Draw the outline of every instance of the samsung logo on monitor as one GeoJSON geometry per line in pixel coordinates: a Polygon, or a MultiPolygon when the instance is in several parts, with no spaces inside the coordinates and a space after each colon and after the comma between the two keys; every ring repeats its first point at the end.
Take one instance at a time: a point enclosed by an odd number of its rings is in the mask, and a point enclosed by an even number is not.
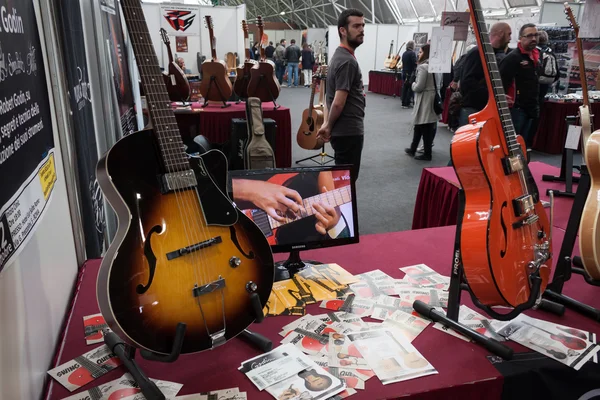
{"type": "Polygon", "coordinates": [[[292,246],[292,249],[302,249],[306,247],[306,245],[296,245],[292,246]]]}

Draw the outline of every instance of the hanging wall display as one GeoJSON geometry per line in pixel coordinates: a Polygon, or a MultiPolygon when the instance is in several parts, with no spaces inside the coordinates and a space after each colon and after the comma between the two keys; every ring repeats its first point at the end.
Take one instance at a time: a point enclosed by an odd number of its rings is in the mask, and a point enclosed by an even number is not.
{"type": "Polygon", "coordinates": [[[43,216],[51,197],[56,180],[54,144],[49,100],[39,34],[32,1],[19,2],[0,0],[0,189],[0,272],[14,260],[32,236],[43,216]]]}
{"type": "Polygon", "coordinates": [[[123,135],[129,134],[138,130],[136,121],[135,104],[132,89],[132,85],[129,71],[123,30],[121,25],[120,12],[118,5],[114,0],[101,0],[102,20],[104,33],[106,40],[107,49],[110,59],[120,116],[121,127],[123,135]]]}
{"type": "Polygon", "coordinates": [[[200,33],[200,26],[201,20],[199,14],[199,8],[195,7],[175,5],[169,6],[170,5],[163,6],[162,4],[160,9],[161,21],[161,27],[167,31],[168,35],[181,36],[198,36],[200,33]]]}
{"type": "Polygon", "coordinates": [[[104,216],[103,199],[97,183],[95,171],[98,158],[98,153],[91,98],[91,88],[89,79],[81,13],[79,2],[73,2],[69,0],[60,0],[59,15],[66,77],[69,90],[69,101],[73,126],[73,135],[77,156],[78,195],[80,202],[87,258],[97,258],[101,256],[103,248],[105,220],[104,216]]]}

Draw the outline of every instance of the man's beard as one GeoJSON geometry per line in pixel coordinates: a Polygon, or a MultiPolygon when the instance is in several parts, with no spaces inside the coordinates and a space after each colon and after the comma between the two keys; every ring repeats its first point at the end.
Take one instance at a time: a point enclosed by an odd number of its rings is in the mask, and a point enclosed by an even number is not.
{"type": "Polygon", "coordinates": [[[358,35],[355,37],[348,37],[347,39],[348,45],[355,49],[361,45],[362,43],[363,42],[358,40],[359,36],[361,39],[365,36],[363,35],[358,35]]]}

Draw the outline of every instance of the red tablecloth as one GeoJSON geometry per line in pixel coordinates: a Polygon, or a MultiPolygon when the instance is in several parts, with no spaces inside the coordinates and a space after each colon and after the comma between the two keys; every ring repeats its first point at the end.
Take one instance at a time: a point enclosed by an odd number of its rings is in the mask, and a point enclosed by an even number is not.
{"type": "MultiPolygon", "coordinates": [[[[411,395],[419,399],[499,399],[502,391],[503,378],[486,358],[487,352],[480,346],[459,340],[429,326],[413,343],[437,370],[439,374],[390,385],[383,386],[375,376],[366,383],[366,389],[353,396],[355,400],[394,398],[411,395]]],[[[401,278],[403,274],[397,268],[420,263],[425,263],[445,276],[450,274],[455,226],[448,227],[362,236],[360,244],[302,252],[303,258],[337,263],[354,274],[378,268],[396,278],[401,278]]],[[[247,392],[249,399],[272,399],[266,392],[259,393],[245,375],[237,371],[240,362],[258,354],[256,350],[240,340],[234,339],[227,344],[212,351],[182,357],[173,364],[164,364],[138,359],[140,364],[150,377],[177,382],[185,384],[179,395],[235,387],[247,392]]],[[[67,323],[62,340],[58,343],[54,365],[59,365],[97,346],[85,346],[82,317],[99,312],[96,302],[95,283],[100,260],[93,260],[86,263],[80,277],[74,305],[67,315],[67,323]]],[[[569,311],[562,317],[529,310],[527,314],[584,330],[597,332],[597,324],[574,312],[569,311]]],[[[565,286],[564,293],[596,307],[600,306],[600,299],[595,288],[576,277],[565,286]]],[[[292,321],[295,317],[268,317],[260,324],[255,324],[250,328],[272,339],[276,347],[281,338],[278,334],[282,326],[292,321]]],[[[50,378],[46,399],[60,399],[69,395],[68,391],[50,378]]],[[[126,371],[121,367],[88,385],[85,389],[116,379],[126,371]]],[[[310,305],[307,310],[311,315],[325,312],[316,305],[310,305]]],[[[557,244],[562,242],[564,232],[556,231],[554,238],[557,244]]],[[[526,351],[523,347],[512,342],[508,344],[517,351],[526,351]]],[[[468,295],[462,295],[464,304],[473,307],[468,295]]]]}
{"type": "MultiPolygon", "coordinates": [[[[567,131],[567,125],[565,119],[568,116],[577,116],[580,103],[562,103],[546,101],[540,113],[540,121],[533,144],[533,149],[546,153],[553,154],[560,154],[563,152],[567,131]]],[[[591,113],[594,114],[594,125],[596,129],[600,128],[600,102],[591,103],[591,113]]]]}
{"type": "MultiPolygon", "coordinates": [[[[442,167],[440,168],[424,168],[422,173],[415,204],[412,229],[418,229],[452,225],[457,223],[458,198],[459,184],[453,167],[442,167]]],[[[550,201],[546,193],[547,189],[564,190],[564,183],[542,181],[542,175],[559,175],[561,169],[539,162],[531,162],[529,166],[538,187],[541,200],[550,201]]],[[[565,230],[567,225],[572,205],[574,199],[565,197],[555,197],[554,216],[553,226],[565,230]]],[[[573,190],[577,190],[575,184],[573,190]]]]}
{"type": "Polygon", "coordinates": [[[369,80],[368,89],[370,92],[392,96],[394,95],[401,96],[402,90],[402,84],[403,84],[401,72],[379,71],[371,70],[373,71],[369,71],[369,80]]]}
{"type": "MultiPolygon", "coordinates": [[[[201,103],[192,103],[192,109],[173,109],[182,135],[194,135],[201,134],[207,137],[210,142],[217,143],[223,143],[229,140],[231,132],[231,118],[246,118],[245,103],[239,103],[229,102],[230,106],[222,109],[219,104],[211,104],[204,108],[200,107],[201,103]]],[[[262,104],[264,118],[270,118],[276,121],[277,127],[276,150],[275,148],[277,168],[291,167],[291,118],[289,109],[282,106],[274,111],[272,102],[262,104]]]]}

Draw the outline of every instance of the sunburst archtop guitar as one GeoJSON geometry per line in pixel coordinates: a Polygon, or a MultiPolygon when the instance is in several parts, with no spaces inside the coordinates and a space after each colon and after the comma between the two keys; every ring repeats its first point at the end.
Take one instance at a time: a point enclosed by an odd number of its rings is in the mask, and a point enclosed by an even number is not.
{"type": "MultiPolygon", "coordinates": [[[[587,274],[595,280],[600,280],[600,200],[598,196],[600,189],[600,130],[591,133],[593,128],[590,112],[587,80],[584,73],[581,80],[583,100],[583,104],[579,108],[579,119],[581,126],[581,146],[584,158],[590,177],[590,188],[580,220],[579,231],[579,246],[582,263],[587,274]]],[[[579,26],[569,5],[565,2],[565,12],[570,23],[575,32],[579,66],[580,71],[585,71],[585,62],[582,41],[579,35],[579,26]]]]}
{"type": "Polygon", "coordinates": [[[98,163],[97,176],[100,187],[118,217],[118,227],[115,237],[102,261],[97,282],[97,298],[101,312],[110,328],[130,345],[160,354],[168,354],[172,351],[177,325],[184,323],[186,327],[181,353],[192,353],[214,348],[239,334],[255,320],[256,297],[260,300],[259,308],[267,302],[273,282],[274,268],[270,247],[258,227],[239,211],[227,196],[227,160],[223,153],[212,150],[198,157],[187,156],[167,94],[139,0],[122,0],[123,13],[147,98],[153,129],[129,134],[116,143],[98,163]]]}
{"type": "Polygon", "coordinates": [[[454,168],[464,191],[464,214],[459,216],[457,236],[460,240],[460,254],[467,283],[473,295],[478,299],[480,307],[505,306],[522,309],[532,305],[539,299],[547,284],[552,269],[551,250],[551,226],[539,198],[538,189],[526,162],[524,140],[515,133],[495,57],[479,0],[469,0],[471,19],[477,41],[489,95],[488,102],[484,110],[469,116],[470,123],[457,131],[451,143],[451,154],[454,168]]]}

